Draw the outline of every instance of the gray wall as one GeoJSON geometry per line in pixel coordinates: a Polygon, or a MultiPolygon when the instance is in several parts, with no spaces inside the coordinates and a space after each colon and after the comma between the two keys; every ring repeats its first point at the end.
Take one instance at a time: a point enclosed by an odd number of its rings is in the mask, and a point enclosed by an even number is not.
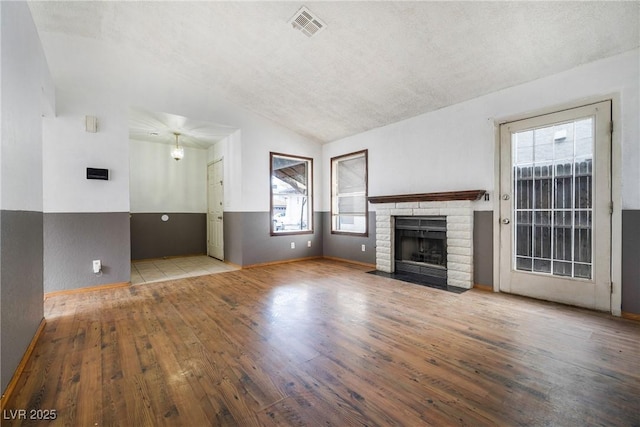
{"type": "Polygon", "coordinates": [[[167,213],[170,219],[164,223],[161,219],[162,213],[133,213],[130,218],[131,248],[131,259],[135,260],[176,256],[203,254],[207,254],[206,213],[167,213]]]}
{"type": "Polygon", "coordinates": [[[270,236],[270,212],[224,212],[224,225],[225,259],[237,265],[244,266],[294,259],[322,256],[322,220],[320,212],[314,213],[314,234],[286,235],[270,236]],[[291,242],[295,242],[295,249],[291,249],[291,242]],[[307,241],[311,241],[311,248],[307,246],[307,241]]]}
{"type": "MultiPolygon", "coordinates": [[[[369,212],[370,230],[369,236],[365,237],[330,234],[330,212],[316,212],[314,217],[315,231],[313,235],[269,236],[269,212],[224,212],[225,251],[225,260],[243,266],[315,256],[327,256],[375,265],[375,212],[369,212]],[[290,242],[295,242],[296,248],[290,249],[290,242]],[[306,243],[312,240],[312,247],[308,248],[306,243]],[[365,244],[365,253],[360,249],[365,244]]],[[[474,269],[475,283],[493,286],[493,212],[474,212],[474,254],[475,258],[474,269]]]]}
{"type": "Polygon", "coordinates": [[[480,285],[493,286],[493,211],[474,211],[473,237],[474,273],[474,283],[480,285]]]}
{"type": "Polygon", "coordinates": [[[331,216],[330,212],[322,212],[321,215],[323,227],[323,256],[332,257],[355,261],[375,265],[376,263],[376,221],[375,212],[369,212],[369,232],[367,237],[336,234],[331,234],[331,216]],[[361,251],[363,243],[365,246],[365,252],[361,251]]]}
{"type": "Polygon", "coordinates": [[[242,212],[224,212],[223,217],[224,249],[224,260],[240,266],[244,265],[243,262],[243,226],[244,222],[243,218],[245,214],[242,212]]]}
{"type": "Polygon", "coordinates": [[[130,281],[130,252],[129,213],[125,212],[115,213],[44,213],[44,292],[64,290],[130,281]],[[92,272],[92,261],[98,259],[102,261],[103,272],[100,276],[92,272]]]}
{"type": "Polygon", "coordinates": [[[629,313],[640,314],[640,210],[623,210],[622,215],[622,311],[629,313]]]}
{"type": "MultiPolygon", "coordinates": [[[[634,314],[640,314],[640,210],[623,210],[622,217],[622,311],[634,314]]],[[[474,216],[474,283],[493,286],[493,212],[485,212],[475,211],[474,216]]]]}
{"type": "Polygon", "coordinates": [[[13,211],[0,211],[1,256],[0,257],[1,273],[0,300],[1,304],[0,323],[1,327],[0,340],[2,347],[0,371],[1,375],[1,388],[5,390],[31,341],[43,317],[43,212],[13,211]]]}
{"type": "MultiPolygon", "coordinates": [[[[330,234],[330,212],[322,212],[324,228],[324,256],[341,258],[375,265],[376,261],[375,250],[376,241],[375,234],[375,212],[370,212],[370,232],[368,237],[361,237],[330,234]],[[365,244],[366,251],[362,253],[361,244],[365,244]]],[[[474,216],[474,283],[493,286],[493,211],[475,211],[474,216]]]]}

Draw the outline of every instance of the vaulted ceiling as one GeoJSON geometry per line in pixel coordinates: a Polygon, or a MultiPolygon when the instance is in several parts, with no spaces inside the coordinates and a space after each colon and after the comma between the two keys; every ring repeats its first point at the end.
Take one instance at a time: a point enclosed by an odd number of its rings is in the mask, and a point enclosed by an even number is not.
{"type": "MultiPolygon", "coordinates": [[[[164,70],[222,94],[227,101],[270,119],[298,133],[321,142],[329,142],[571,68],[640,46],[640,2],[426,2],[366,1],[344,2],[170,2],[72,2],[29,2],[56,85],[63,90],[81,77],[84,66],[90,67],[72,45],[53,50],[51,40],[61,34],[74,40],[96,40],[116,51],[138,52],[138,59],[162,61],[164,70]],[[311,38],[293,28],[289,20],[304,5],[327,25],[311,38]],[[72,57],[74,67],[65,66],[72,57]]],[[[126,77],[126,68],[112,60],[100,65],[109,71],[110,85],[126,77]]]]}

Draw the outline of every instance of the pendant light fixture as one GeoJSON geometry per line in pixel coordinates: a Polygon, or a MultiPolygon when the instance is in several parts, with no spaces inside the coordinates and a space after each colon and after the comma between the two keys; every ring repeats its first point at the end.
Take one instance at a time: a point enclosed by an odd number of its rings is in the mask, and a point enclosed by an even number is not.
{"type": "Polygon", "coordinates": [[[176,132],[174,132],[176,143],[175,147],[171,150],[171,156],[177,161],[181,160],[184,156],[184,148],[179,146],[178,139],[180,133],[176,132]]]}

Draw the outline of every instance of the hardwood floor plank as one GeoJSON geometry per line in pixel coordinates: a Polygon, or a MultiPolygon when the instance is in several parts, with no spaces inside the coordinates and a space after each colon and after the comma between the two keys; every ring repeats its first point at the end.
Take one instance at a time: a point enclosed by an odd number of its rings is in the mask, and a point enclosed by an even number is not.
{"type": "Polygon", "coordinates": [[[56,409],[56,421],[3,419],[2,425],[215,426],[486,425],[589,425],[640,426],[640,323],[592,311],[518,297],[472,290],[455,294],[367,274],[364,266],[325,260],[309,260],[165,282],[51,297],[45,301],[46,326],[7,406],[7,410],[56,409]]]}
{"type": "Polygon", "coordinates": [[[82,356],[78,379],[77,418],[77,425],[102,425],[102,398],[103,394],[102,383],[101,354],[101,324],[99,320],[87,321],[87,326],[84,330],[85,338],[85,348],[79,352],[82,356]]]}

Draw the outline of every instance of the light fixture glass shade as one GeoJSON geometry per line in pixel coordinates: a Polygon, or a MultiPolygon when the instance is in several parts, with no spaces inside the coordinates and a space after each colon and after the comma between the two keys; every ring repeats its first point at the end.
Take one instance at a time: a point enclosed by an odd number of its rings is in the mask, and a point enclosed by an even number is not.
{"type": "Polygon", "coordinates": [[[184,148],[179,146],[178,138],[179,138],[180,133],[176,132],[174,132],[176,146],[172,149],[171,153],[172,159],[173,157],[176,161],[181,160],[184,156],[184,148]]]}
{"type": "Polygon", "coordinates": [[[171,152],[171,156],[177,161],[182,159],[184,156],[184,148],[179,146],[177,146],[173,148],[171,152]]]}

